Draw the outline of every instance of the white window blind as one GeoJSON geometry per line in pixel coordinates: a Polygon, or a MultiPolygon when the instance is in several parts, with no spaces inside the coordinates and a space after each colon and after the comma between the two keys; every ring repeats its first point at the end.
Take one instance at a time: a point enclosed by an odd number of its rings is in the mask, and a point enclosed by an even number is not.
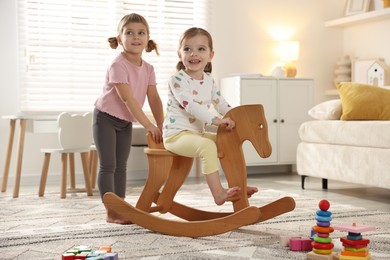
{"type": "MultiPolygon", "coordinates": [[[[106,69],[113,58],[121,51],[121,46],[115,51],[108,46],[107,38],[115,36],[118,23],[125,14],[132,13],[139,13],[147,19],[150,27],[151,37],[158,45],[160,56],[153,52],[144,54],[143,58],[155,67],[158,90],[165,106],[167,99],[167,80],[174,71],[178,60],[176,52],[180,35],[190,27],[195,26],[209,28],[208,16],[210,7],[207,0],[71,0],[67,1],[51,0],[18,0],[20,68],[20,111],[26,112],[92,111],[95,100],[102,92],[106,69]]],[[[149,110],[147,104],[144,109],[149,110]]]]}

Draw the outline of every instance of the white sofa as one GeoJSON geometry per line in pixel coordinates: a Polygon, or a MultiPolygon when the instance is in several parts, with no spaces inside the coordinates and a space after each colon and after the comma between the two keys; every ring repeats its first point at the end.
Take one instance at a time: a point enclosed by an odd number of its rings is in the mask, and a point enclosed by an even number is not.
{"type": "Polygon", "coordinates": [[[306,177],[317,177],[323,179],[323,188],[327,190],[327,180],[335,180],[384,188],[390,188],[390,90],[376,87],[362,86],[349,82],[344,88],[339,88],[340,99],[330,100],[317,105],[308,112],[315,119],[304,123],[300,126],[299,133],[301,141],[298,145],[297,152],[297,172],[301,176],[302,186],[304,190],[304,182],[306,177]]]}
{"type": "Polygon", "coordinates": [[[367,185],[385,188],[390,188],[390,121],[353,121],[331,120],[317,120],[306,122],[302,124],[299,130],[301,141],[298,146],[297,151],[297,172],[301,176],[302,188],[304,188],[305,176],[309,176],[323,178],[323,188],[327,190],[327,179],[367,185]]]}

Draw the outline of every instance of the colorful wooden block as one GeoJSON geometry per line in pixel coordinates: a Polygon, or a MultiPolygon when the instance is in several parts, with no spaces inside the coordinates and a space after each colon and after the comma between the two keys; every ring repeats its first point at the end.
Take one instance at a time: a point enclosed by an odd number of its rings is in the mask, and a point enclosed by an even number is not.
{"type": "Polygon", "coordinates": [[[334,253],[326,255],[317,254],[312,251],[306,254],[306,259],[311,260],[334,260],[339,259],[337,255],[337,254],[334,253]]]}
{"type": "Polygon", "coordinates": [[[114,253],[108,253],[104,255],[103,254],[103,259],[106,260],[116,260],[120,259],[118,257],[118,253],[112,252],[114,253]]]}
{"type": "Polygon", "coordinates": [[[107,253],[111,253],[111,247],[109,246],[100,246],[99,249],[99,251],[106,251],[107,253]]]}
{"type": "Polygon", "coordinates": [[[72,253],[66,253],[62,254],[62,260],[73,260],[75,255],[72,253]]]}
{"type": "Polygon", "coordinates": [[[371,260],[371,256],[369,255],[366,257],[362,257],[350,256],[346,256],[340,255],[339,258],[341,260],[371,260]]]}
{"type": "Polygon", "coordinates": [[[289,242],[290,250],[295,251],[308,251],[312,250],[311,239],[307,238],[290,238],[289,242]]]}
{"type": "Polygon", "coordinates": [[[376,230],[374,226],[361,225],[354,223],[351,224],[347,224],[337,225],[334,228],[338,230],[348,232],[347,237],[340,238],[340,242],[341,241],[344,248],[338,257],[343,260],[367,260],[371,258],[367,247],[369,243],[369,239],[363,239],[361,232],[376,230]]]}
{"type": "Polygon", "coordinates": [[[369,243],[370,241],[371,240],[362,238],[361,240],[350,240],[345,237],[340,238],[340,240],[343,244],[343,246],[359,248],[362,247],[366,247],[369,243]]]}
{"type": "Polygon", "coordinates": [[[375,230],[375,227],[371,226],[353,223],[351,224],[347,224],[333,225],[334,229],[342,231],[357,233],[368,232],[366,231],[371,231],[375,230]]]}
{"type": "Polygon", "coordinates": [[[87,246],[77,246],[73,248],[69,250],[68,250],[62,254],[62,260],[83,260],[81,259],[90,260],[119,260],[118,253],[112,252],[112,250],[110,246],[100,246],[98,250],[96,250],[93,254],[91,248],[87,246]]]}

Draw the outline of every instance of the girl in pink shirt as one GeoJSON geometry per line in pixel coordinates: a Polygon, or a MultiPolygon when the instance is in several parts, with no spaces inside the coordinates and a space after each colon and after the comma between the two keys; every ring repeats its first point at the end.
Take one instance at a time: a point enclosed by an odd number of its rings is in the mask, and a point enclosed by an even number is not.
{"type": "MultiPolygon", "coordinates": [[[[159,143],[162,139],[163,107],[156,86],[156,79],[153,66],[142,59],[142,54],[145,49],[148,53],[154,49],[158,55],[156,43],[149,38],[149,27],[145,18],[134,13],[123,17],[118,26],[118,37],[108,38],[111,48],[115,49],[118,45],[122,45],[124,51],[114,59],[107,71],[102,95],[96,100],[93,121],[93,134],[100,162],[98,180],[98,185],[101,197],[107,192],[113,192],[121,198],[125,198],[126,185],[127,161],[130,153],[132,132],[132,123],[138,121],[152,135],[154,140],[159,143]],[[146,96],[157,126],[153,124],[142,110],[146,96]]],[[[129,222],[116,213],[107,209],[107,223],[129,224],[129,222]]]]}

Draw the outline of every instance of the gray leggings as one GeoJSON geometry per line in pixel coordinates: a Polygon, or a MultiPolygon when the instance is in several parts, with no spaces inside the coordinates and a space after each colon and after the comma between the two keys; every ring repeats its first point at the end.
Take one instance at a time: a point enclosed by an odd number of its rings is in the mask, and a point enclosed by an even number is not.
{"type": "Polygon", "coordinates": [[[93,115],[93,134],[95,143],[99,158],[99,162],[98,185],[101,197],[107,192],[113,192],[120,197],[125,198],[126,191],[127,169],[127,163],[131,148],[132,130],[132,122],[125,121],[112,116],[97,109],[95,109],[93,115]]]}

